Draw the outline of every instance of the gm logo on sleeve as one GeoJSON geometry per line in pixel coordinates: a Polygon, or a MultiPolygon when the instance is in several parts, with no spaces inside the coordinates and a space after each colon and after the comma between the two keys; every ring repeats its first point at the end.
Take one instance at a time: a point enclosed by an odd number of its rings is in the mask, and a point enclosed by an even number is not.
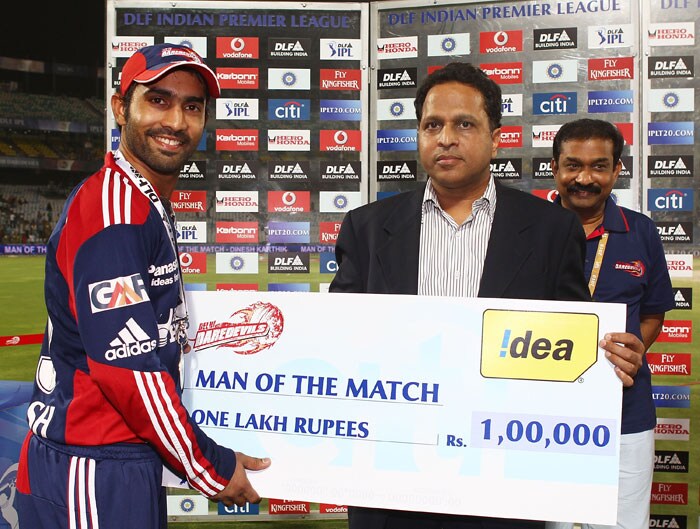
{"type": "Polygon", "coordinates": [[[598,316],[594,314],[538,312],[489,309],[483,315],[481,365],[481,375],[487,378],[515,379],[572,382],[576,380],[598,360],[598,316]]]}

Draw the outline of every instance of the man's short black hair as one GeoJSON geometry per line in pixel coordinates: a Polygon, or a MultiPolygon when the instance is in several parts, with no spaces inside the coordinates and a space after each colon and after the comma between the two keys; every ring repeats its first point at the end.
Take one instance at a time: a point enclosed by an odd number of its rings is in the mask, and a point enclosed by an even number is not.
{"type": "Polygon", "coordinates": [[[458,82],[472,87],[479,91],[483,96],[486,113],[488,117],[491,131],[501,127],[502,109],[502,98],[500,86],[491,79],[480,69],[469,63],[457,62],[452,62],[434,71],[423,80],[418,88],[414,104],[417,120],[421,121],[424,102],[430,89],[437,85],[449,82],[458,82]]]}
{"type": "Polygon", "coordinates": [[[553,159],[558,163],[562,145],[565,141],[578,140],[601,139],[612,141],[613,146],[613,163],[616,165],[620,159],[624,145],[624,138],[618,128],[613,124],[603,120],[586,118],[582,118],[565,124],[560,127],[553,141],[553,159]]]}

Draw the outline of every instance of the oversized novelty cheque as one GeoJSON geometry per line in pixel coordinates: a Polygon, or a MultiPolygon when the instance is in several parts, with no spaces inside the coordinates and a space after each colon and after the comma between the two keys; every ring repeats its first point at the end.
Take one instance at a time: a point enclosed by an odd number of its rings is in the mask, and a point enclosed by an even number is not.
{"type": "Polygon", "coordinates": [[[500,517],[614,524],[616,518],[622,385],[597,343],[605,333],[625,329],[625,310],[622,304],[391,295],[245,292],[188,292],[190,353],[186,355],[182,397],[194,420],[217,442],[248,454],[272,458],[272,467],[248,476],[262,497],[336,504],[500,517]]]}

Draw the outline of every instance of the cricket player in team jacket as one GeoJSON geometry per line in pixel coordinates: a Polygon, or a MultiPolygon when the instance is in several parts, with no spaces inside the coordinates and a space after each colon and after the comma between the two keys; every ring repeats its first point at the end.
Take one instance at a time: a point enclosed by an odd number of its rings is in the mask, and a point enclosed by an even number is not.
{"type": "Polygon", "coordinates": [[[214,443],[192,420],[181,402],[179,365],[188,348],[186,335],[187,311],[177,249],[175,224],[169,202],[182,166],[190,157],[204,132],[208,100],[221,92],[215,75],[192,49],[168,43],[145,47],[131,56],[122,69],[119,90],[111,97],[112,110],[121,132],[120,149],[106,154],[103,168],[73,189],[47,245],[45,291],[48,321],[36,372],[34,392],[27,411],[30,430],[21,450],[17,481],[19,522],[23,529],[57,528],[104,529],[166,529],[167,521],[162,474],[164,465],[205,496],[228,505],[260,502],[260,497],[249,482],[245,471],[266,469],[270,460],[254,458],[214,443]]]}

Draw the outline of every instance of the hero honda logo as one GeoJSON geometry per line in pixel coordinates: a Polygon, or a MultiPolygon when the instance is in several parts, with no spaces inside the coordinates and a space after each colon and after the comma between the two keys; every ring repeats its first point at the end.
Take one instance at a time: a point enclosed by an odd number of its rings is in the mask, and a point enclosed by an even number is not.
{"type": "Polygon", "coordinates": [[[145,302],[150,300],[141,275],[137,273],[130,276],[119,277],[103,281],[90,284],[88,288],[91,307],[91,312],[96,313],[132,305],[145,302]]]}

